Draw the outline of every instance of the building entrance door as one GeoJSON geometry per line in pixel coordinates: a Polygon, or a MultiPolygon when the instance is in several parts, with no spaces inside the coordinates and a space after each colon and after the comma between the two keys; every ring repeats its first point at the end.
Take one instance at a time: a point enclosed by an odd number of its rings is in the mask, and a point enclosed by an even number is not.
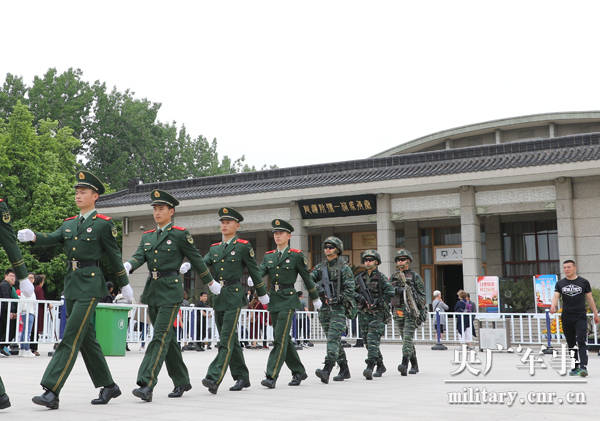
{"type": "Polygon", "coordinates": [[[457,294],[458,290],[463,289],[463,272],[462,265],[436,265],[437,269],[437,287],[441,292],[445,303],[450,307],[449,311],[453,311],[455,305],[457,301],[457,294]]]}

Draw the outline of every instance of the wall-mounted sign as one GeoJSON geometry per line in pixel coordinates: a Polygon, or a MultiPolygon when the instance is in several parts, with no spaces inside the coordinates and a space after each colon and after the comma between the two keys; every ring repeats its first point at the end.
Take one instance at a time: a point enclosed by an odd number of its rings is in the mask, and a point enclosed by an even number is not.
{"type": "Polygon", "coordinates": [[[462,256],[462,247],[458,246],[440,246],[436,247],[435,246],[434,264],[461,264],[463,259],[462,256]]]}
{"type": "Polygon", "coordinates": [[[304,200],[298,202],[299,208],[303,219],[310,219],[336,217],[376,214],[376,195],[356,195],[350,196],[304,200]]]}

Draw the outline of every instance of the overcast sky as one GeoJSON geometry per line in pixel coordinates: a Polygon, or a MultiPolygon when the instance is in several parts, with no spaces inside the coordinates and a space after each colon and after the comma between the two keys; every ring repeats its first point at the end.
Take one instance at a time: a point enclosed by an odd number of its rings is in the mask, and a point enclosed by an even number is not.
{"type": "Polygon", "coordinates": [[[190,133],[218,139],[219,152],[236,158],[244,154],[251,165],[275,164],[281,167],[363,158],[421,136],[450,128],[494,119],[536,113],[600,109],[598,2],[588,1],[362,1],[252,1],[42,1],[21,1],[0,4],[1,26],[0,77],[9,72],[23,76],[27,83],[50,68],[81,68],[89,82],[98,79],[121,90],[132,89],[138,96],[162,103],[159,120],[184,123],[190,133]]]}

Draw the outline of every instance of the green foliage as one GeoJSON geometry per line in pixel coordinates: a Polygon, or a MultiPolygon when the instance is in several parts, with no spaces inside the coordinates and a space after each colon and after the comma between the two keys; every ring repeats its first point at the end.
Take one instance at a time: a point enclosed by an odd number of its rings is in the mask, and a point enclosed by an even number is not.
{"type": "Polygon", "coordinates": [[[535,312],[534,290],[532,278],[521,278],[517,280],[501,278],[499,287],[500,289],[500,298],[501,312],[506,313],[530,313],[535,312]]]}
{"type": "MultiPolygon", "coordinates": [[[[73,175],[76,170],[76,159],[72,151],[78,149],[79,141],[72,136],[72,131],[68,128],[58,128],[58,122],[43,120],[39,122],[37,131],[33,124],[33,116],[24,105],[17,101],[12,114],[7,121],[0,122],[0,178],[3,182],[2,195],[7,201],[11,209],[15,229],[28,228],[39,231],[53,231],[59,226],[63,218],[74,214],[76,210],[73,199],[73,175]]],[[[29,270],[46,274],[48,291],[51,297],[54,291],[60,292],[65,271],[65,256],[61,250],[47,249],[39,249],[31,250],[28,245],[21,248],[29,270]]],[[[7,267],[9,262],[3,251],[0,257],[0,266],[7,267]]]]}
{"type": "Polygon", "coordinates": [[[27,87],[21,78],[8,74],[0,93],[0,117],[7,119],[18,100],[28,106],[33,116],[34,127],[40,128],[45,120],[56,121],[56,129],[70,128],[74,137],[81,139],[73,151],[79,156],[81,165],[92,171],[116,190],[125,188],[129,180],[136,178],[148,182],[182,179],[250,171],[256,171],[256,167],[245,165],[245,158],[232,159],[227,156],[220,158],[217,152],[217,140],[208,141],[204,136],[191,137],[183,125],[178,128],[176,122],[162,123],[156,119],[161,105],[145,98],[139,99],[129,89],[122,92],[114,88],[109,91],[104,83],[97,81],[91,84],[83,79],[83,72],[78,69],[70,69],[60,74],[52,67],[41,77],[35,77],[31,87],[27,87]]]}

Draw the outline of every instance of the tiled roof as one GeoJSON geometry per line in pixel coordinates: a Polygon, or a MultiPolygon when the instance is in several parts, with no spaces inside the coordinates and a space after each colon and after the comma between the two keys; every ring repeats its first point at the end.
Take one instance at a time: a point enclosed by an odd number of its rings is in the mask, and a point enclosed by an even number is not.
{"type": "Polygon", "coordinates": [[[256,193],[390,180],[516,168],[595,160],[600,159],[600,133],[587,134],[519,142],[398,155],[381,158],[375,158],[234,174],[136,185],[124,190],[101,197],[97,207],[114,207],[148,203],[148,192],[155,188],[166,189],[180,200],[256,193]]]}

